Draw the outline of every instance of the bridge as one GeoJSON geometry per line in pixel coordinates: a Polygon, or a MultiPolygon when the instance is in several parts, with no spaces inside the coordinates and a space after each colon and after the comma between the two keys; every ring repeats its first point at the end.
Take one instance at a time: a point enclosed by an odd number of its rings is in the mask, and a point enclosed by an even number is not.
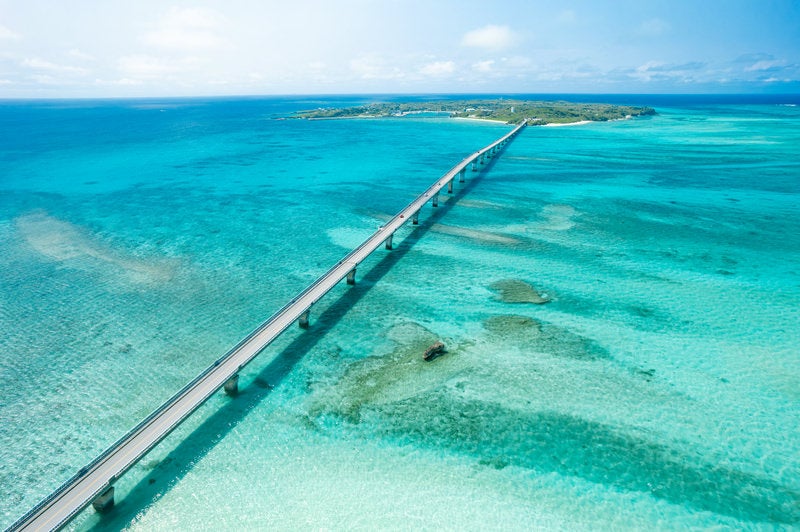
{"type": "Polygon", "coordinates": [[[478,171],[480,166],[498,154],[526,125],[528,121],[524,121],[506,135],[463,159],[367,239],[243,339],[100,455],[13,524],[9,530],[29,531],[54,530],[63,526],[90,504],[100,513],[114,505],[114,483],[173,430],[221,388],[229,395],[235,395],[238,390],[238,373],[254,358],[296,321],[302,329],[309,326],[312,307],[344,278],[349,285],[356,282],[356,270],[360,263],[383,244],[387,250],[392,250],[394,233],[409,220],[417,225],[420,211],[429,200],[434,208],[438,206],[440,192],[447,186],[447,193],[452,193],[455,179],[464,182],[467,169],[472,165],[472,171],[478,171]]]}

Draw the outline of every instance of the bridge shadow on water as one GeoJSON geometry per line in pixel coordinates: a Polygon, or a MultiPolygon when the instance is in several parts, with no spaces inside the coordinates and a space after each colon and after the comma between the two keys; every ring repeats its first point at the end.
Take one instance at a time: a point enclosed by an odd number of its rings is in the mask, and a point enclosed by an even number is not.
{"type": "Polygon", "coordinates": [[[302,358],[332,329],[342,320],[348,311],[364,297],[375,284],[421,240],[439,220],[491,170],[499,156],[504,152],[504,148],[476,172],[471,172],[468,164],[465,183],[458,183],[458,175],[454,176],[454,194],[440,193],[439,207],[422,207],[431,211],[427,217],[420,211],[419,223],[402,241],[395,239],[393,251],[384,251],[379,248],[376,253],[384,252],[385,256],[342,295],[314,320],[313,312],[310,328],[301,334],[260,371],[250,384],[226,404],[222,406],[176,446],[154,469],[143,478],[108,512],[97,517],[95,523],[85,523],[95,530],[116,530],[135,519],[145,507],[157,502],[232,430],[243,419],[269,395],[272,389],[280,384],[302,358]],[[445,201],[440,200],[446,196],[450,197],[445,201]]]}

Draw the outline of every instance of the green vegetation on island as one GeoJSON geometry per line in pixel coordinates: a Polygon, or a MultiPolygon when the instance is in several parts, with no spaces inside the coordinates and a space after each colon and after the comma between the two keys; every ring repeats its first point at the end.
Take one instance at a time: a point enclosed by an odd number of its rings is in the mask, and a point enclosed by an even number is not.
{"type": "Polygon", "coordinates": [[[483,100],[444,100],[420,102],[397,102],[375,103],[360,106],[337,108],[323,108],[295,113],[294,117],[308,119],[398,117],[412,114],[446,114],[451,117],[500,121],[513,124],[529,118],[529,125],[564,124],[586,121],[604,121],[656,114],[654,108],[603,104],[574,103],[562,101],[541,101],[502,99],[483,100]]]}

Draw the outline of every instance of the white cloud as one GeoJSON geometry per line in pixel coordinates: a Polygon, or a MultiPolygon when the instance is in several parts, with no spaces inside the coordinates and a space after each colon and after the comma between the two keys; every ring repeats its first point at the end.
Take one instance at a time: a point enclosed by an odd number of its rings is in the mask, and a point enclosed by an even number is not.
{"type": "Polygon", "coordinates": [[[670,76],[671,72],[667,64],[662,62],[654,61],[649,61],[639,66],[632,72],[630,72],[629,76],[640,81],[649,82],[658,79],[662,79],[670,76]]]}
{"type": "Polygon", "coordinates": [[[671,27],[668,22],[658,18],[652,18],[641,23],[635,32],[640,36],[651,37],[663,35],[669,31],[671,27]]]}
{"type": "Polygon", "coordinates": [[[427,76],[441,77],[449,75],[455,71],[456,67],[455,63],[452,61],[437,61],[424,65],[419,71],[420,73],[427,76]]]}
{"type": "Polygon", "coordinates": [[[473,64],[472,67],[475,71],[482,72],[486,73],[492,71],[495,60],[486,60],[484,61],[480,61],[473,64]]]}
{"type": "Polygon", "coordinates": [[[167,12],[159,22],[156,29],[147,33],[142,37],[142,41],[147,45],[166,50],[188,51],[216,49],[229,47],[229,43],[218,34],[219,28],[219,22],[223,16],[212,10],[204,8],[178,8],[174,7],[167,12]]]}
{"type": "Polygon", "coordinates": [[[142,79],[147,79],[156,78],[173,73],[178,70],[174,65],[168,64],[165,60],[155,57],[144,55],[131,55],[120,58],[118,64],[118,69],[123,73],[123,78],[142,79]]]}
{"type": "Polygon", "coordinates": [[[62,81],[57,79],[50,75],[44,74],[36,74],[30,77],[37,83],[43,85],[57,85],[62,83],[62,81]]]}
{"type": "Polygon", "coordinates": [[[7,40],[19,39],[21,36],[4,25],[0,24],[0,39],[9,39],[7,40]]]}
{"type": "Polygon", "coordinates": [[[749,72],[766,71],[781,69],[786,66],[786,62],[781,60],[760,60],[745,68],[745,71],[749,72]]]}
{"type": "Polygon", "coordinates": [[[593,67],[579,63],[569,62],[562,62],[543,66],[537,69],[534,74],[536,80],[547,82],[572,82],[580,80],[595,79],[600,79],[604,76],[598,74],[598,73],[593,67]]]}
{"type": "Polygon", "coordinates": [[[305,74],[316,84],[324,84],[335,83],[335,79],[331,75],[328,65],[322,61],[311,61],[305,64],[305,74]]]}
{"type": "Polygon", "coordinates": [[[95,57],[89,54],[85,53],[78,49],[72,49],[68,50],[67,54],[68,56],[79,60],[88,61],[94,61],[95,57]]]}
{"type": "Polygon", "coordinates": [[[141,85],[143,81],[127,78],[121,78],[116,80],[110,80],[96,79],[94,83],[101,86],[132,86],[141,85]]]}
{"type": "Polygon", "coordinates": [[[76,74],[86,74],[86,69],[81,68],[68,65],[61,65],[37,58],[27,58],[22,61],[22,65],[25,67],[41,71],[47,71],[53,73],[76,74]]]}
{"type": "Polygon", "coordinates": [[[703,76],[703,71],[707,65],[701,62],[692,62],[681,64],[671,64],[655,61],[648,61],[627,74],[630,77],[645,82],[670,80],[685,83],[697,81],[697,78],[703,76]]]}
{"type": "Polygon", "coordinates": [[[487,25],[487,26],[467,32],[462,39],[461,44],[465,46],[490,50],[501,50],[509,47],[516,43],[518,39],[516,33],[507,26],[487,25]]]}
{"type": "Polygon", "coordinates": [[[522,56],[514,56],[509,58],[503,57],[502,60],[503,64],[509,68],[520,69],[525,69],[531,66],[532,62],[530,58],[522,56]]]}
{"type": "Polygon", "coordinates": [[[546,70],[536,74],[536,80],[541,81],[550,81],[548,82],[560,81],[564,79],[564,73],[560,71],[554,70],[546,70]]]}
{"type": "Polygon", "coordinates": [[[477,75],[472,79],[484,81],[493,80],[493,81],[519,79],[530,75],[539,69],[532,64],[531,60],[523,56],[512,56],[508,57],[501,57],[476,61],[470,64],[471,71],[477,75]]]}
{"type": "MultiPolygon", "coordinates": [[[[416,15],[403,9],[365,9],[376,2],[231,2],[144,0],[118,3],[85,13],[78,26],[58,22],[71,13],[66,3],[52,2],[51,17],[43,17],[35,2],[18,2],[31,13],[15,13],[13,19],[0,17],[0,90],[4,95],[33,93],[34,74],[51,89],[63,81],[63,95],[260,93],[317,92],[349,92],[409,92],[470,91],[478,87],[487,92],[579,92],[604,89],[614,93],[647,85],[664,92],[685,83],[716,83],[729,78],[732,88],[748,89],[800,78],[800,61],[774,43],[741,41],[741,49],[758,51],[737,58],[738,50],[725,50],[719,43],[694,50],[706,63],[701,69],[680,64],[688,59],[677,37],[678,19],[668,11],[604,11],[604,15],[619,22],[579,34],[571,30],[598,22],[596,10],[585,10],[574,2],[557,2],[544,10],[519,10],[513,14],[482,14],[438,6],[422,21],[416,14],[417,32],[404,32],[416,15]],[[317,16],[307,16],[311,5],[317,16]]],[[[763,21],[756,20],[748,28],[759,32],[763,21]]]]}
{"type": "Polygon", "coordinates": [[[38,69],[50,69],[52,70],[57,69],[57,66],[52,63],[36,58],[27,58],[22,61],[22,65],[29,68],[38,69]]]}
{"type": "Polygon", "coordinates": [[[655,73],[662,72],[664,68],[664,64],[657,61],[648,61],[647,63],[638,66],[631,76],[640,79],[644,81],[650,81],[655,73]]]}
{"type": "Polygon", "coordinates": [[[350,61],[349,64],[351,71],[356,74],[359,78],[367,80],[381,80],[400,79],[405,77],[403,73],[399,68],[388,66],[383,58],[376,54],[371,54],[367,55],[363,55],[350,61]]]}
{"type": "Polygon", "coordinates": [[[10,80],[6,79],[0,79],[0,85],[10,85],[14,83],[10,80]]]}

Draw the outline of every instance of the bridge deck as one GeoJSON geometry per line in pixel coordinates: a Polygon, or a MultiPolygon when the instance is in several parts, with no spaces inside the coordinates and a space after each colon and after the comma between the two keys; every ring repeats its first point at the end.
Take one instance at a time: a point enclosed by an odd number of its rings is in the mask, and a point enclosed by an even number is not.
{"type": "Polygon", "coordinates": [[[513,138],[527,124],[523,122],[506,135],[462,160],[371,236],[325,273],[208,368],[68,481],[12,525],[10,530],[53,530],[62,526],[112,485],[123,474],[173,430],[292,324],[388,239],[444,187],[471,163],[513,138]]]}

